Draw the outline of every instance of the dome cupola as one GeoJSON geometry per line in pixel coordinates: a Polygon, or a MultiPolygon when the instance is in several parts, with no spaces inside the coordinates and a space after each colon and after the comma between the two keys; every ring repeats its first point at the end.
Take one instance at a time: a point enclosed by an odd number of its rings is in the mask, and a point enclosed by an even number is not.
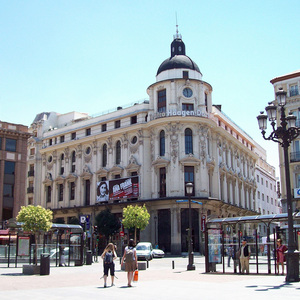
{"type": "Polygon", "coordinates": [[[202,75],[199,68],[195,62],[191,58],[186,55],[185,45],[180,34],[179,34],[177,29],[173,40],[171,44],[171,57],[163,61],[159,67],[156,75],[157,77],[157,81],[174,78],[182,78],[182,72],[178,72],[179,69],[186,70],[190,70],[192,71],[189,78],[201,79],[202,75]],[[174,70],[174,72],[171,71],[174,70]]]}

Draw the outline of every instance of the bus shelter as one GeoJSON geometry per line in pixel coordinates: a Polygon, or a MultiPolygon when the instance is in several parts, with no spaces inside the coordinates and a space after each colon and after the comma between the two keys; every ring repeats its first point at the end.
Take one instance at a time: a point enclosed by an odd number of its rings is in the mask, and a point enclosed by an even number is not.
{"type": "Polygon", "coordinates": [[[82,227],[79,225],[65,224],[52,224],[51,228],[47,233],[41,234],[38,240],[30,233],[23,232],[20,223],[13,221],[8,224],[8,228],[2,231],[0,237],[0,264],[17,267],[18,265],[28,264],[32,264],[34,260],[34,253],[37,248],[37,259],[40,260],[41,253],[49,255],[51,266],[59,266],[61,261],[61,254],[64,253],[64,261],[66,266],[77,265],[75,266],[83,265],[84,257],[84,233],[82,227]]]}
{"type": "MultiPolygon", "coordinates": [[[[288,245],[287,218],[287,213],[271,215],[261,215],[221,218],[211,219],[207,221],[205,235],[205,272],[238,273],[241,271],[240,264],[236,252],[240,249],[243,238],[246,238],[251,250],[250,267],[250,273],[259,274],[277,274],[276,261],[276,241],[279,237],[283,240],[283,244],[288,245]],[[263,223],[266,227],[266,233],[262,234],[259,227],[263,223]]],[[[300,247],[300,225],[294,224],[294,233],[299,251],[300,247]]],[[[300,212],[293,214],[294,222],[300,221],[300,212]]]]}

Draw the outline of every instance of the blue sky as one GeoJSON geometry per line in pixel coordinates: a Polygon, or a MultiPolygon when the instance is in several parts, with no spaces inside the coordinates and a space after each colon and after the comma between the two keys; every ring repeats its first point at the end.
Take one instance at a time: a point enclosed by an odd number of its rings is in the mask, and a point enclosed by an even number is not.
{"type": "Polygon", "coordinates": [[[148,97],[145,89],[154,82],[157,70],[162,61],[170,56],[170,47],[176,28],[176,12],[179,29],[186,46],[186,52],[198,65],[203,75],[203,79],[213,86],[213,104],[222,104],[223,111],[237,124],[268,151],[268,161],[278,167],[277,144],[263,140],[257,126],[256,115],[275,97],[270,79],[299,69],[299,56],[300,8],[299,1],[259,0],[245,1],[241,0],[179,1],[163,0],[142,1],[128,0],[116,1],[60,0],[28,1],[0,0],[0,120],[29,126],[37,113],[45,111],[55,111],[61,113],[72,111],[86,112],[91,115],[144,99],[148,97]]]}

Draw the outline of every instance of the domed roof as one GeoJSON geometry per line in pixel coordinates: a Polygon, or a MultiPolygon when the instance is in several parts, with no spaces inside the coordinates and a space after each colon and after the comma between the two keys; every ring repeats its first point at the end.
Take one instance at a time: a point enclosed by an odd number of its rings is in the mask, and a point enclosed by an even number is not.
{"type": "Polygon", "coordinates": [[[200,70],[196,63],[190,58],[188,56],[184,55],[176,55],[174,56],[169,58],[163,61],[159,68],[158,67],[157,75],[164,71],[172,69],[189,69],[194,70],[200,72],[200,70]]]}
{"type": "Polygon", "coordinates": [[[174,69],[187,69],[194,70],[200,73],[201,73],[199,68],[197,65],[190,57],[186,56],[185,50],[185,46],[184,42],[183,42],[180,34],[178,34],[178,28],[171,44],[171,57],[163,61],[158,70],[156,75],[157,75],[164,71],[174,69]]]}

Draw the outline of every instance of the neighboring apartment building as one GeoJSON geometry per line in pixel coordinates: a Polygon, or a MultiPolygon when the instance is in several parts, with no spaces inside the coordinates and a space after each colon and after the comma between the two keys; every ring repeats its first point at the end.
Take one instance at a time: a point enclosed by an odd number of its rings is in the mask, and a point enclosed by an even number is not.
{"type": "Polygon", "coordinates": [[[5,221],[16,216],[19,211],[21,206],[25,204],[25,192],[27,173],[26,175],[27,167],[27,141],[30,136],[28,132],[28,127],[22,125],[9,123],[0,121],[0,223],[2,227],[5,221]]]}
{"type": "MultiPolygon", "coordinates": [[[[281,88],[288,93],[287,94],[286,115],[287,115],[291,112],[297,117],[296,126],[300,127],[300,97],[299,93],[300,87],[300,70],[294,72],[280,76],[275,78],[270,81],[274,88],[274,94],[281,88]]],[[[294,198],[293,210],[300,209],[300,195],[299,191],[300,185],[300,136],[291,143],[289,150],[289,157],[291,186],[294,198]]],[[[279,145],[279,156],[280,170],[282,202],[283,211],[287,213],[286,199],[285,172],[284,163],[283,148],[279,145]]],[[[273,102],[276,104],[277,99],[273,102]]]]}
{"type": "Polygon", "coordinates": [[[206,218],[215,217],[226,217],[258,214],[255,197],[257,187],[255,171],[258,156],[255,152],[255,142],[221,111],[221,106],[212,105],[212,85],[202,80],[202,75],[196,63],[185,54],[185,45],[177,32],[171,45],[171,57],[162,62],[157,71],[156,82],[148,87],[149,100],[126,107],[120,107],[115,111],[94,117],[74,112],[63,114],[52,112],[38,114],[30,128],[33,135],[28,144],[28,171],[34,172],[34,176],[28,177],[28,187],[33,186],[34,190],[27,194],[27,202],[53,209],[55,221],[69,222],[86,215],[91,226],[97,214],[107,207],[121,219],[123,209],[126,205],[139,203],[145,204],[151,216],[149,225],[141,234],[141,239],[157,244],[167,252],[178,254],[187,250],[188,206],[185,185],[188,181],[194,184],[192,210],[194,251],[198,252],[203,241],[203,224],[206,218]]]}

